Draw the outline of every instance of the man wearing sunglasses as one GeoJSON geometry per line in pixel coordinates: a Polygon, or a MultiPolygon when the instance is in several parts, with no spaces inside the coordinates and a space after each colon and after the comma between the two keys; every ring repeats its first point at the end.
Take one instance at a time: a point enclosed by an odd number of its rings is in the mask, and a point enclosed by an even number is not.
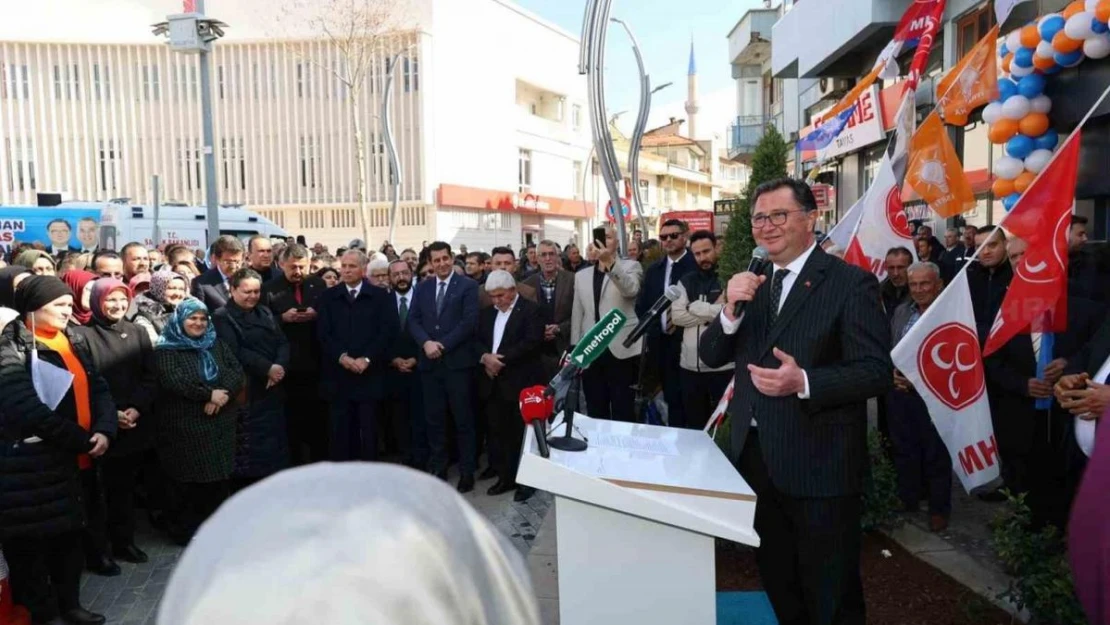
{"type": "MultiPolygon", "coordinates": [[[[644,284],[636,304],[637,316],[644,317],[655,302],[661,298],[667,286],[677,284],[684,275],[697,269],[697,265],[692,255],[687,252],[688,227],[686,223],[677,219],[669,219],[664,222],[661,228],[659,238],[666,256],[649,267],[645,273],[644,284]]],[[[658,323],[651,326],[645,336],[645,357],[649,359],[648,366],[655,368],[662,383],[664,395],[667,404],[668,424],[673,427],[686,427],[687,419],[681,400],[682,393],[680,379],[681,332],[674,332],[674,326],[668,312],[664,312],[658,323]]],[[[708,415],[693,415],[693,421],[708,419],[708,415]]]]}

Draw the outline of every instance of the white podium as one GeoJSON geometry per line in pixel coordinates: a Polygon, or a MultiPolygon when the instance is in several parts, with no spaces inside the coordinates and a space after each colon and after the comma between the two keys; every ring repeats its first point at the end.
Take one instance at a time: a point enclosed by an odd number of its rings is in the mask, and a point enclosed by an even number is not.
{"type": "Polygon", "coordinates": [[[758,547],[759,539],[753,529],[756,495],[706,433],[699,431],[599,420],[577,414],[573,424],[589,441],[588,450],[573,453],[552,449],[550,459],[540,457],[532,428],[527,428],[517,482],[553,493],[556,497],[557,539],[560,616],[561,625],[716,625],[714,536],[758,547]]]}

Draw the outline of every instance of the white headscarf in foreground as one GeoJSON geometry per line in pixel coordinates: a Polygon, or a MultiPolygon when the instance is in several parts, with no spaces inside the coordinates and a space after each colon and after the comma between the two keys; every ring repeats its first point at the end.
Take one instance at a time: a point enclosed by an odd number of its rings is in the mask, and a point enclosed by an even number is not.
{"type": "Polygon", "coordinates": [[[161,625],[365,625],[539,625],[540,618],[524,560],[510,542],[444,482],[425,474],[389,464],[318,464],[281,473],[237,494],[203,525],[177,565],[160,606],[157,622],[161,625]]]}

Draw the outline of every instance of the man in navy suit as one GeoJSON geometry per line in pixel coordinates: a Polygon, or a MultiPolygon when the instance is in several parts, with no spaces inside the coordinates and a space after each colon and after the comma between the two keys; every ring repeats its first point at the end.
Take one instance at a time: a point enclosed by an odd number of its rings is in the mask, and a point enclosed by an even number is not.
{"type": "Polygon", "coordinates": [[[226,305],[230,295],[228,280],[242,266],[244,254],[244,247],[242,243],[237,237],[230,235],[221,235],[212,246],[212,256],[214,256],[214,266],[193,281],[193,295],[202,301],[210,311],[214,312],[226,305]]]}
{"type": "MultiPolygon", "coordinates": [[[[682,331],[675,332],[668,312],[664,312],[660,319],[650,326],[645,336],[646,346],[644,353],[649,360],[649,365],[655,368],[661,381],[668,410],[668,424],[673,427],[686,427],[687,420],[682,402],[680,355],[682,342],[682,331]]],[[[643,318],[655,302],[661,298],[668,286],[677,284],[684,275],[697,269],[697,263],[687,249],[688,225],[679,219],[669,219],[663,223],[660,233],[660,241],[667,255],[646,269],[643,285],[636,303],[637,317],[643,318]]],[[[695,415],[695,421],[707,419],[709,415],[695,415]]]]}
{"type": "Polygon", "coordinates": [[[377,457],[377,425],[375,421],[375,405],[384,398],[384,373],[388,370],[390,349],[398,330],[396,316],[392,311],[392,299],[387,291],[371,285],[364,276],[369,260],[364,252],[355,248],[341,257],[340,283],[324,292],[320,299],[317,327],[322,353],[322,382],[331,407],[330,455],[333,461],[356,460],[374,461],[377,457]]]}
{"type": "Polygon", "coordinates": [[[389,277],[394,305],[391,309],[396,314],[399,331],[391,347],[390,368],[386,375],[386,405],[393,431],[406,464],[422,471],[428,464],[427,428],[421,396],[420,374],[417,370],[419,348],[408,329],[409,318],[413,303],[413,275],[407,261],[399,259],[389,263],[389,277]]]}
{"type": "Polygon", "coordinates": [[[446,479],[448,460],[446,445],[446,412],[449,404],[456,425],[460,471],[458,490],[463,493],[473,490],[476,464],[476,440],[471,392],[474,371],[479,355],[474,341],[479,313],[477,282],[465,276],[455,274],[452,251],[448,242],[436,241],[429,246],[429,260],[435,277],[418,283],[408,321],[409,331],[420,348],[418,357],[431,453],[430,470],[439,477],[446,479]]]}

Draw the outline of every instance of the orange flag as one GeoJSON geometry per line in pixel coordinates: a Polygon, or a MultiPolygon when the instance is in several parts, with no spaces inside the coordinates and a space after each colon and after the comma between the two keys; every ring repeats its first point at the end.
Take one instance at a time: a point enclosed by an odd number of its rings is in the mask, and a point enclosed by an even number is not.
{"type": "Polygon", "coordinates": [[[998,34],[998,26],[994,26],[975,46],[972,50],[951,69],[937,85],[938,109],[943,117],[945,123],[960,126],[966,125],[971,111],[994,100],[999,97],[997,76],[996,49],[998,34]]]}
{"type": "Polygon", "coordinates": [[[945,218],[956,216],[973,208],[976,204],[974,194],[939,116],[934,111],[921,125],[910,141],[910,157],[907,169],[906,180],[937,214],[945,218]]]}

